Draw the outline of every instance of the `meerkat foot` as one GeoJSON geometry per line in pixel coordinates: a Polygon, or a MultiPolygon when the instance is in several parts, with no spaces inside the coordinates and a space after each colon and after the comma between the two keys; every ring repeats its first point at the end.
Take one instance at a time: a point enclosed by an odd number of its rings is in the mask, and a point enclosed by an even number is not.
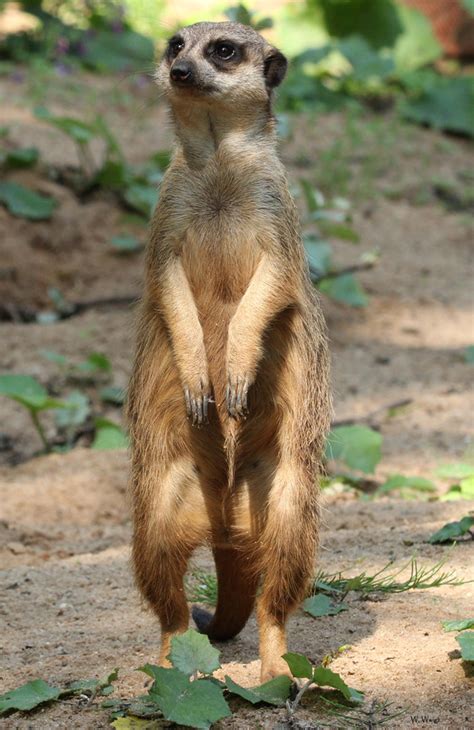
{"type": "Polygon", "coordinates": [[[226,402],[229,415],[233,418],[238,419],[242,419],[246,417],[248,413],[248,398],[249,380],[248,376],[235,376],[229,375],[226,391],[226,402]]]}

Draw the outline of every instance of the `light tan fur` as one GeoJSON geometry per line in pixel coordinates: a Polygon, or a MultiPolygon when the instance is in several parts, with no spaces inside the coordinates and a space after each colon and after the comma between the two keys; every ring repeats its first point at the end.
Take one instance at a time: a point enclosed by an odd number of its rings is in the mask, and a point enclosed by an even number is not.
{"type": "Polygon", "coordinates": [[[286,650],[285,621],[303,597],[312,574],[318,535],[318,472],[329,415],[327,344],[323,317],[309,278],[294,204],[289,193],[285,172],[277,156],[270,94],[285,72],[285,59],[252,29],[233,23],[202,23],[180,30],[178,54],[174,44],[161,63],[156,77],[170,104],[178,141],[174,156],[162,184],[147,253],[145,290],[138,322],[138,342],[128,404],[133,460],[132,487],[134,510],[133,558],[138,586],[159,617],[162,629],[161,663],[166,664],[172,635],[187,629],[189,617],[183,582],[189,557],[197,546],[207,543],[213,548],[218,578],[218,604],[213,617],[197,609],[193,615],[199,628],[218,641],[238,634],[252,611],[257,594],[262,681],[289,671],[281,656],[286,650]],[[238,62],[215,61],[212,50],[217,42],[230,42],[239,48],[238,62]],[[178,61],[193,72],[193,83],[186,87],[170,82],[170,72],[178,61]]]}

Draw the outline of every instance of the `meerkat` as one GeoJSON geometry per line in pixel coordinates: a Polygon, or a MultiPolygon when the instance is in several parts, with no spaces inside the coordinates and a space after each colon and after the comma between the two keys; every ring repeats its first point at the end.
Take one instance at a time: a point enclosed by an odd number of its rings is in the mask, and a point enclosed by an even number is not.
{"type": "Polygon", "coordinates": [[[283,79],[288,64],[284,56],[251,28],[232,22],[202,22],[184,28],[172,37],[155,76],[169,104],[178,142],[162,184],[159,201],[153,217],[146,260],[145,289],[139,316],[136,355],[129,391],[128,408],[132,449],[133,559],[137,585],[157,615],[161,625],[160,664],[167,666],[171,638],[188,628],[189,614],[183,580],[190,556],[199,545],[208,544],[214,553],[219,597],[214,615],[194,606],[193,617],[199,630],[214,640],[226,640],[239,633],[257,603],[262,682],[289,671],[282,657],[286,650],[286,620],[304,596],[313,572],[318,536],[318,475],[330,409],[326,331],[317,296],[310,282],[295,204],[290,196],[285,171],[277,155],[271,92],[283,79]]]}

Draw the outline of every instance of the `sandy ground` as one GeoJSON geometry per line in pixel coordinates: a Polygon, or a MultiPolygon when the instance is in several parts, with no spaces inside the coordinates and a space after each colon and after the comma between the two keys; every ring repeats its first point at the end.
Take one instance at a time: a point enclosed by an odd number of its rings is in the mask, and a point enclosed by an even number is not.
{"type": "MultiPolygon", "coordinates": [[[[451,176],[472,165],[473,153],[464,141],[448,140],[426,131],[402,127],[389,138],[390,153],[372,179],[376,195],[357,197],[360,169],[354,160],[350,197],[358,198],[353,223],[363,239],[358,247],[335,241],[336,260],[342,265],[353,264],[363,250],[380,249],[381,265],[359,276],[372,299],[364,311],[324,301],[331,338],[336,419],[370,417],[383,436],[383,457],[375,477],[380,480],[393,473],[430,477],[440,463],[474,459],[471,383],[473,370],[462,358],[463,348],[474,342],[472,311],[472,224],[465,213],[449,213],[434,198],[415,206],[412,192],[428,184],[434,175],[451,176]],[[393,414],[384,407],[407,397],[412,403],[393,414]],[[396,185],[399,194],[387,198],[379,193],[396,185]]],[[[101,676],[118,666],[117,696],[126,698],[142,692],[145,678],[134,669],[155,658],[160,634],[154,617],[142,606],[134,588],[129,565],[130,526],[126,495],[127,457],[123,452],[96,452],[78,448],[68,454],[34,458],[13,467],[11,451],[0,453],[0,549],[1,575],[0,692],[37,677],[59,684],[78,678],[101,676]]],[[[391,702],[408,713],[390,724],[394,727],[472,728],[473,685],[456,653],[454,634],[443,633],[439,621],[471,616],[474,596],[471,585],[406,593],[371,602],[349,597],[349,611],[317,620],[297,611],[289,626],[290,647],[317,662],[342,645],[350,645],[331,665],[352,686],[366,692],[367,702],[391,702]]],[[[118,258],[106,246],[111,235],[128,230],[114,201],[100,197],[80,204],[69,191],[31,172],[11,176],[55,193],[62,202],[50,223],[33,224],[13,218],[0,207],[1,301],[20,306],[47,306],[47,286],[58,286],[74,301],[104,296],[135,295],[139,290],[141,257],[118,258]]],[[[432,565],[443,557],[462,579],[473,579],[474,543],[462,544],[451,550],[425,542],[435,528],[474,509],[474,503],[406,501],[391,498],[366,503],[349,494],[324,496],[324,525],[318,566],[328,572],[343,571],[347,575],[378,570],[391,560],[402,566],[415,552],[423,565],[432,565]]],[[[78,361],[96,349],[106,353],[114,365],[114,384],[126,386],[132,349],[133,308],[94,310],[51,326],[1,323],[0,372],[26,372],[53,387],[57,379],[53,365],[40,356],[40,349],[56,350],[78,361]]],[[[163,108],[154,104],[152,90],[100,79],[86,85],[85,96],[58,83],[48,100],[55,112],[87,107],[106,113],[133,161],[170,144],[163,108]]],[[[74,162],[74,149],[62,138],[33,119],[29,109],[32,90],[2,78],[0,123],[11,126],[11,139],[38,146],[48,164],[74,162]]],[[[302,149],[317,171],[321,153],[345,132],[342,115],[317,122],[299,121],[281,151],[293,182],[313,174],[301,161],[302,149]]],[[[82,710],[74,699],[28,715],[13,715],[1,724],[7,728],[107,728],[108,714],[96,706],[82,710]]],[[[248,687],[258,682],[256,627],[253,617],[239,638],[221,647],[224,671],[248,687]]],[[[40,446],[22,409],[2,400],[2,432],[12,439],[17,457],[31,457],[40,446]]],[[[256,709],[234,701],[235,716],[218,724],[222,728],[288,727],[285,709],[256,709]]],[[[314,728],[321,719],[312,696],[304,701],[299,720],[314,728]]],[[[210,555],[203,549],[192,564],[211,571],[210,555]]],[[[449,483],[436,481],[442,491],[449,483]]]]}

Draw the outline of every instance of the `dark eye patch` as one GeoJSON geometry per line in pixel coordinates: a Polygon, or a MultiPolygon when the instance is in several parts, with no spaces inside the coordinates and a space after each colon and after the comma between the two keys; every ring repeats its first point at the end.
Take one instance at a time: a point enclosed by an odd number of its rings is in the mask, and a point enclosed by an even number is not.
{"type": "Polygon", "coordinates": [[[179,36],[175,36],[169,40],[167,50],[167,55],[168,59],[172,59],[176,58],[185,45],[184,40],[179,36]]]}
{"type": "Polygon", "coordinates": [[[224,39],[213,41],[206,47],[206,54],[211,61],[220,69],[225,70],[231,66],[234,66],[241,62],[243,58],[243,48],[238,44],[233,41],[224,39]]]}

